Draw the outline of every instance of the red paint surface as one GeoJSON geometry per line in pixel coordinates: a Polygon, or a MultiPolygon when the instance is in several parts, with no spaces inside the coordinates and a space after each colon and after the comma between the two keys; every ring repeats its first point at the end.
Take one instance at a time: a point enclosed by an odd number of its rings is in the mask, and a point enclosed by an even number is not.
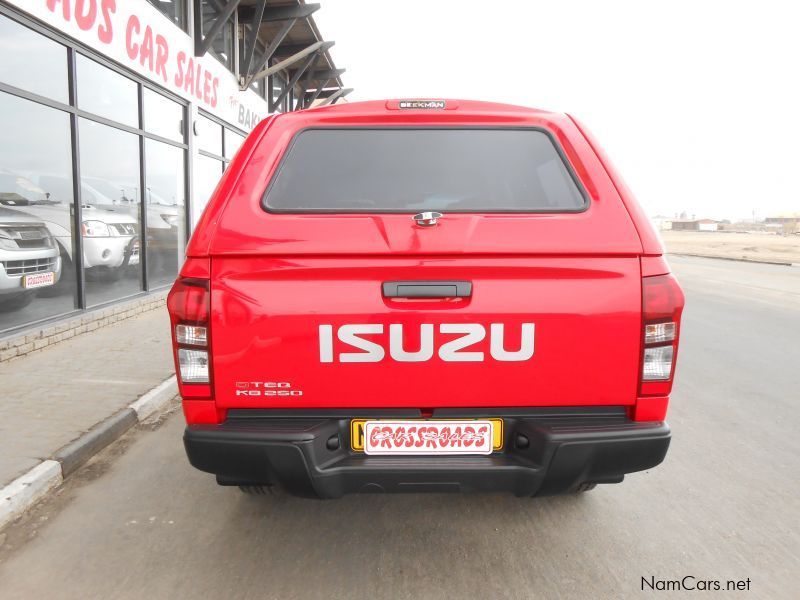
{"type": "MultiPolygon", "coordinates": [[[[188,246],[183,276],[210,278],[210,338],[213,369],[211,386],[181,385],[182,394],[217,410],[239,407],[412,407],[552,406],[627,405],[636,420],[663,419],[669,390],[646,389],[639,381],[643,339],[642,276],[669,272],[657,235],[595,141],[566,115],[497,104],[460,101],[448,110],[395,110],[392,102],[357,103],[285,114],[267,119],[254,129],[221,179],[188,246]],[[267,213],[260,207],[261,197],[287,145],[297,132],[310,126],[427,126],[543,127],[553,134],[591,198],[588,210],[578,214],[447,214],[436,228],[421,229],[405,214],[296,215],[267,213]],[[406,350],[419,349],[421,324],[433,324],[436,348],[458,336],[439,332],[441,324],[483,324],[488,337],[466,350],[485,353],[482,362],[447,362],[436,353],[425,362],[398,362],[389,357],[389,324],[402,325],[406,350]],[[343,324],[379,324],[383,331],[361,337],[387,349],[385,359],[370,363],[320,362],[319,324],[330,324],[335,332],[343,324]],[[472,298],[412,301],[383,298],[380,288],[383,281],[457,279],[473,281],[472,298]],[[521,324],[535,323],[535,352],[528,361],[504,362],[491,358],[488,335],[491,323],[503,323],[509,351],[519,348],[521,324]],[[302,395],[278,394],[288,388],[302,395]],[[266,383],[290,385],[270,389],[266,383]]],[[[211,418],[211,409],[186,408],[187,420],[211,418]]],[[[355,350],[334,338],[334,356],[355,350]]]]}

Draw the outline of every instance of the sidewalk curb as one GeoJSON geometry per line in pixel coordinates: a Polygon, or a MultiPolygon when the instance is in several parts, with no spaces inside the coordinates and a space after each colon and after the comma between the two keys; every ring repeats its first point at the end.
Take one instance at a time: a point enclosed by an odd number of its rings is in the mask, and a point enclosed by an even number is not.
{"type": "Polygon", "coordinates": [[[740,262],[745,262],[755,264],[763,264],[783,266],[794,267],[800,266],[800,263],[794,263],[786,261],[776,261],[760,260],[744,258],[731,257],[727,257],[694,253],[676,252],[669,252],[668,250],[667,254],[675,256],[694,257],[701,258],[722,260],[740,262]]]}
{"type": "Polygon", "coordinates": [[[161,410],[168,402],[178,394],[178,390],[176,377],[172,376],[157,386],[146,393],[128,407],[135,411],[139,421],[143,421],[156,412],[161,410]]]}
{"type": "Polygon", "coordinates": [[[46,460],[30,470],[0,490],[0,528],[22,515],[28,508],[46,495],[53,489],[62,483],[63,479],[60,464],[53,460],[46,460]]]}
{"type": "Polygon", "coordinates": [[[0,530],[19,517],[30,507],[56,488],[71,474],[101,450],[116,440],[132,427],[165,408],[177,394],[177,384],[175,374],[143,395],[137,400],[115,414],[98,423],[77,439],[58,450],[51,459],[45,460],[4,487],[0,491],[0,530]]]}
{"type": "Polygon", "coordinates": [[[66,478],[84,464],[94,455],[119,437],[127,430],[138,422],[136,412],[129,407],[100,422],[74,441],[61,448],[53,457],[61,466],[62,476],[66,478]]]}

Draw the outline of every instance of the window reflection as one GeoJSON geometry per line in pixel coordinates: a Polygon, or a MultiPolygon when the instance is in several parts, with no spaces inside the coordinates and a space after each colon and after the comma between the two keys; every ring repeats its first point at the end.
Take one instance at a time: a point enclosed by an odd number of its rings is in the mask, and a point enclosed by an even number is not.
{"type": "Polygon", "coordinates": [[[181,261],[186,240],[185,215],[184,150],[163,143],[147,139],[145,148],[147,188],[145,194],[147,213],[146,225],[147,229],[146,242],[148,266],[148,282],[151,288],[169,284],[174,281],[181,261]]]}
{"type": "Polygon", "coordinates": [[[199,149],[222,157],[222,126],[215,122],[199,114],[196,123],[197,125],[197,141],[199,149]]]}
{"type": "Polygon", "coordinates": [[[226,128],[224,132],[225,146],[225,158],[232,159],[246,138],[238,134],[229,129],[226,128]]]}
{"type": "MultiPolygon", "coordinates": [[[[264,98],[266,97],[265,90],[266,90],[265,79],[258,79],[253,81],[250,87],[257,93],[259,97],[264,98]]],[[[263,53],[263,48],[261,48],[257,51],[263,53]]]]}
{"type": "Polygon", "coordinates": [[[186,0],[147,0],[153,5],[162,13],[179,27],[185,31],[186,25],[187,12],[186,7],[186,0]]]}
{"type": "Polygon", "coordinates": [[[76,307],[75,271],[71,265],[73,257],[70,125],[67,113],[0,92],[0,129],[3,133],[3,142],[0,146],[0,330],[63,313],[76,307]],[[47,176],[56,176],[69,182],[65,191],[56,193],[48,188],[43,179],[47,176]]]}
{"type": "Polygon", "coordinates": [[[87,282],[86,293],[88,305],[96,304],[133,294],[141,290],[140,255],[140,193],[138,136],[85,119],[80,119],[80,156],[84,257],[84,268],[87,282]]]}
{"type": "MultiPolygon", "coordinates": [[[[177,274],[186,243],[186,150],[164,142],[184,143],[186,107],[143,85],[142,124],[139,117],[139,83],[84,55],[76,54],[75,73],[79,109],[125,127],[142,128],[166,141],[151,140],[87,118],[78,118],[79,157],[72,156],[72,123],[69,113],[0,91],[0,127],[3,142],[0,146],[0,332],[88,306],[100,304],[138,293],[142,289],[143,253],[147,251],[148,287],[155,288],[169,284],[177,274]],[[76,225],[75,168],[80,168],[81,222],[76,225]],[[78,298],[77,275],[84,269],[86,304],[78,298]],[[146,189],[141,190],[141,143],[145,148],[146,189]],[[147,231],[141,231],[142,210],[147,216],[147,231]],[[77,255],[77,235],[81,234],[82,254],[77,255]]],[[[65,104],[70,104],[67,48],[0,13],[0,80],[3,84],[65,104]]],[[[198,165],[199,214],[222,173],[222,160],[209,160],[210,168],[202,158],[198,165]]],[[[202,117],[204,127],[200,145],[221,158],[223,150],[223,127],[202,117]]],[[[185,19],[186,1],[156,2],[175,22],[185,19]]],[[[225,140],[230,151],[241,142],[234,136],[225,140]]]]}
{"type": "Polygon", "coordinates": [[[285,97],[277,107],[275,103],[284,91],[286,89],[287,83],[280,74],[276,73],[270,77],[270,87],[271,93],[270,108],[276,112],[285,112],[287,100],[285,97]]]}
{"type": "Polygon", "coordinates": [[[145,87],[143,92],[144,108],[144,127],[146,131],[179,142],[183,142],[183,106],[145,87]]]}
{"type": "MultiPolygon", "coordinates": [[[[222,61],[228,68],[232,68],[233,48],[234,41],[233,36],[233,18],[231,16],[213,40],[210,51],[222,61]]],[[[203,28],[203,36],[206,36],[214,25],[223,9],[224,5],[216,0],[201,0],[200,5],[203,28]]]]}
{"type": "Polygon", "coordinates": [[[78,102],[79,108],[132,127],[138,127],[138,90],[135,82],[82,55],[78,55],[76,60],[78,91],[78,102]]]}
{"type": "Polygon", "coordinates": [[[0,14],[0,81],[13,86],[47,97],[65,104],[69,102],[68,94],[67,55],[65,47],[0,14]]]}
{"type": "Polygon", "coordinates": [[[199,218],[218,182],[223,172],[223,165],[222,161],[200,155],[196,159],[194,167],[194,186],[192,202],[192,210],[193,228],[199,218]]]}

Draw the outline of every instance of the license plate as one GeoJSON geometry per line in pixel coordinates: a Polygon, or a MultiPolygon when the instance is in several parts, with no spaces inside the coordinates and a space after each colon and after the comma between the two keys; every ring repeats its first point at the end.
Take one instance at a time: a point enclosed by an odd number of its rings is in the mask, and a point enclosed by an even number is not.
{"type": "Polygon", "coordinates": [[[382,420],[352,419],[351,424],[351,447],[354,451],[363,452],[369,455],[443,455],[488,454],[503,449],[503,420],[494,419],[436,420],[382,420]]]}
{"type": "Polygon", "coordinates": [[[55,272],[44,272],[34,274],[24,275],[22,281],[22,286],[27,289],[37,288],[49,286],[55,283],[55,272]]]}
{"type": "Polygon", "coordinates": [[[134,266],[139,264],[140,260],[139,246],[139,242],[135,241],[132,248],[131,255],[129,256],[128,263],[129,266],[134,266]]]}

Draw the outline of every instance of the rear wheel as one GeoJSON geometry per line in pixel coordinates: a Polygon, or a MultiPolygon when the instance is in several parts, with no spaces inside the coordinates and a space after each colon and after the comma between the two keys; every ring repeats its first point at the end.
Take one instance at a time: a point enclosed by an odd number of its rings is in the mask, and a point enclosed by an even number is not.
{"type": "Polygon", "coordinates": [[[273,486],[265,485],[243,485],[239,487],[240,491],[246,494],[251,495],[269,495],[274,493],[273,486]]]}
{"type": "Polygon", "coordinates": [[[10,295],[6,297],[0,296],[0,311],[9,311],[21,309],[31,303],[36,292],[28,291],[18,294],[10,295]]]}
{"type": "Polygon", "coordinates": [[[121,278],[123,271],[123,267],[118,267],[114,268],[106,266],[95,266],[85,271],[85,276],[88,281],[106,283],[112,283],[117,281],[121,278]]]}
{"type": "Polygon", "coordinates": [[[55,285],[46,287],[41,289],[38,294],[41,297],[53,297],[61,295],[74,295],[76,285],[74,265],[65,249],[59,245],[61,260],[61,274],[59,280],[55,285]]]}

